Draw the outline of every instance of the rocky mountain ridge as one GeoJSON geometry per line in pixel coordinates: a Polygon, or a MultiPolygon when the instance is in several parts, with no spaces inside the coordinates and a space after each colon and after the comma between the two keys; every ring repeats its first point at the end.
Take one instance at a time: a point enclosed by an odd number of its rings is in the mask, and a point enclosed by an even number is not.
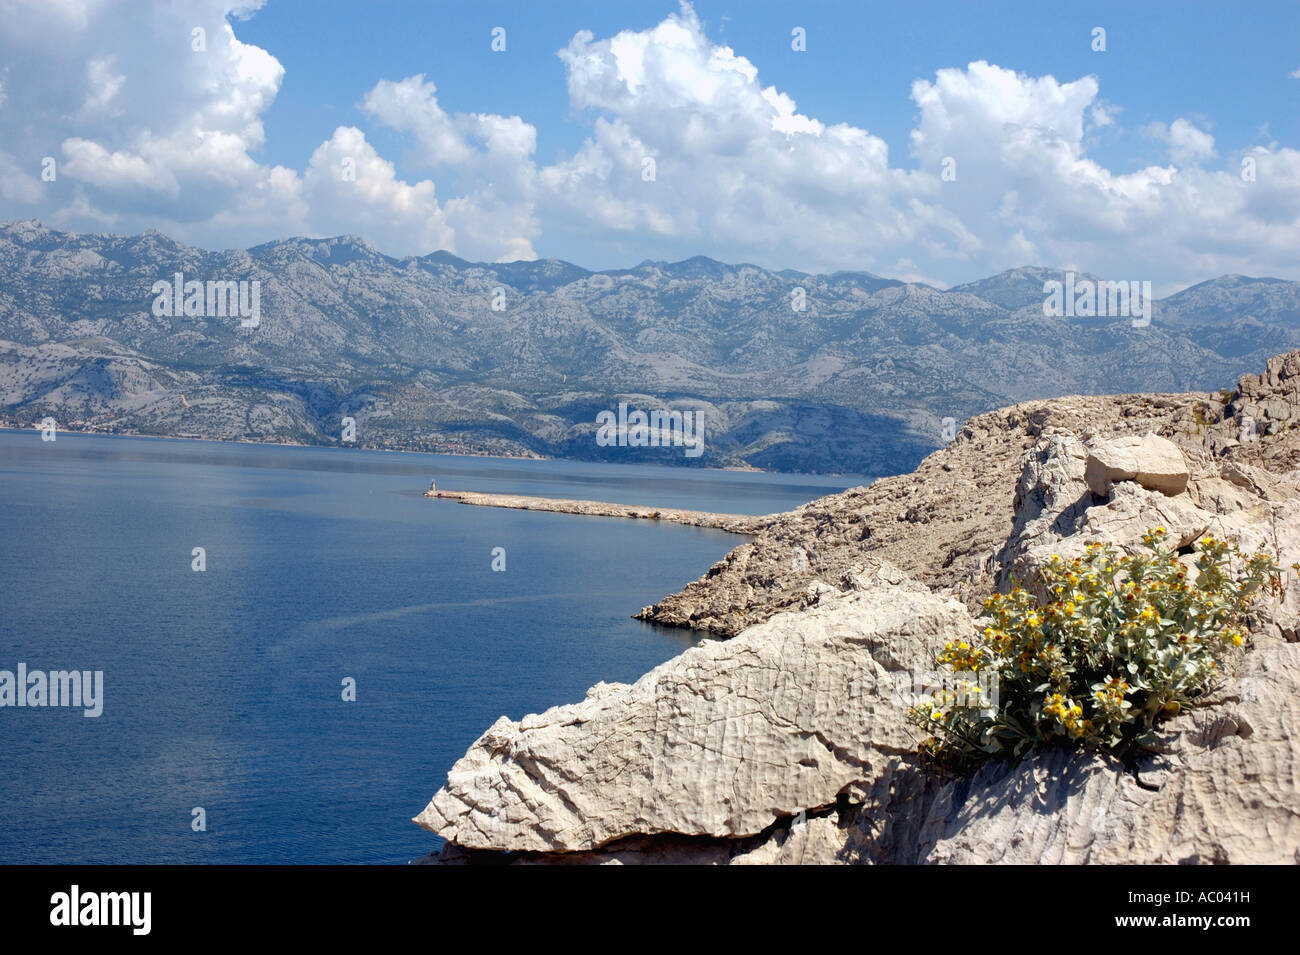
{"type": "Polygon", "coordinates": [[[136,236],[62,233],[32,221],[0,225],[0,423],[27,426],[49,414],[66,427],[99,431],[340,444],[345,416],[356,421],[355,446],[880,475],[911,469],[969,417],[999,406],[1069,392],[1178,391],[1215,386],[1300,343],[1300,283],[1228,275],[1158,301],[1150,326],[1136,327],[1123,318],[1053,318],[1043,315],[1043,284],[1062,273],[1030,266],[945,291],[856,271],[817,275],[697,258],[596,272],[562,261],[471,263],[444,252],[402,259],[381,255],[355,236],[275,241],[247,250],[205,252],[152,231],[136,236]],[[640,409],[671,408],[705,416],[705,454],[690,459],[674,448],[604,447],[596,442],[596,415],[622,401],[640,409]],[[225,315],[155,315],[153,286],[180,273],[185,281],[260,282],[260,321],[252,329],[225,315]]]}

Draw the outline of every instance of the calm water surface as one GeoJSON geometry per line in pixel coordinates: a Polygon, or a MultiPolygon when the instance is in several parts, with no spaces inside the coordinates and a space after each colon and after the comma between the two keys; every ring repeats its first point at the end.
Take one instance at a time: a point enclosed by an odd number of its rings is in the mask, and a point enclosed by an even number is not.
{"type": "Polygon", "coordinates": [[[695,527],[464,506],[420,496],[432,477],[444,488],[579,498],[756,514],[785,510],[862,480],[547,461],[536,462],[61,434],[43,443],[38,432],[0,431],[0,670],[103,670],[105,703],[99,719],[73,709],[0,707],[0,862],[154,863],[169,862],[403,863],[437,849],[441,841],[409,822],[444,781],[448,768],[493,721],[579,700],[596,681],[630,681],[692,644],[692,635],[631,620],[631,614],[700,574],[744,538],[695,527]],[[195,546],[206,550],[206,572],[190,569],[195,546]],[[207,831],[192,831],[193,808],[204,807],[207,831]],[[493,548],[505,548],[506,571],[492,572],[493,548]],[[344,678],[356,680],[356,702],[342,701],[344,678]]]}

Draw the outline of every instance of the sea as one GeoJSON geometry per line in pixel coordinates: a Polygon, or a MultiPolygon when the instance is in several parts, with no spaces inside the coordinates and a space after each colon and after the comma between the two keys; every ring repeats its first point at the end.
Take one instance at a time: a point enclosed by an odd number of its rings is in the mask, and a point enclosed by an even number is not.
{"type": "Polygon", "coordinates": [[[745,538],[719,531],[658,522],[476,507],[422,497],[431,479],[443,488],[758,514],[788,510],[867,479],[548,460],[526,460],[112,436],[0,430],[0,704],[6,674],[55,672],[84,674],[85,697],[53,704],[52,684],[34,706],[0,705],[0,863],[183,863],[406,864],[439,849],[442,841],[411,822],[446,779],[447,770],[492,723],[579,700],[598,681],[630,682],[698,641],[700,634],[636,621],[631,615],[696,578],[745,538]]]}

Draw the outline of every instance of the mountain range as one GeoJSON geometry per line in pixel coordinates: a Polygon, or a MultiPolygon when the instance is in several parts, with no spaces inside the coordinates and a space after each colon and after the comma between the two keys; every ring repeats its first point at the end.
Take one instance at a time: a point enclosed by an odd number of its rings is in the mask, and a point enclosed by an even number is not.
{"type": "Polygon", "coordinates": [[[811,274],[696,258],[594,272],[557,259],[475,264],[445,252],[398,259],[380,253],[355,236],[275,241],[246,250],[205,251],[152,231],[134,236],[69,233],[26,220],[0,225],[0,424],[28,427],[48,416],[75,430],[324,444],[345,444],[344,417],[355,422],[354,446],[878,475],[910,470],[970,416],[1015,402],[1061,395],[1210,390],[1300,343],[1300,282],[1232,275],[1212,279],[1155,302],[1150,323],[1139,327],[1127,317],[1046,317],[1044,283],[1065,277],[1061,270],[1027,266],[946,290],[862,272],[811,274]],[[705,452],[688,458],[681,447],[606,446],[597,442],[597,415],[622,402],[632,409],[697,411],[704,425],[705,452]],[[261,312],[256,327],[244,327],[237,315],[158,315],[155,286],[180,273],[186,282],[258,282],[261,312]]]}

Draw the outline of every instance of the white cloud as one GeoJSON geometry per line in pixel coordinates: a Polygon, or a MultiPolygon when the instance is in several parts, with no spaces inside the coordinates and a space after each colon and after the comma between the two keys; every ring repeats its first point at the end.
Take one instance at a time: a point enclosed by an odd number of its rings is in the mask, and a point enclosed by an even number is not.
{"type": "Polygon", "coordinates": [[[1114,104],[1098,100],[1089,108],[1088,115],[1091,126],[1096,129],[1110,127],[1116,125],[1118,114],[1123,110],[1114,104]]]}
{"type": "MultiPolygon", "coordinates": [[[[120,193],[135,190],[158,192],[172,200],[180,194],[180,184],[166,165],[154,163],[139,153],[127,151],[110,152],[97,142],[73,137],[63,141],[64,172],[83,182],[110,191],[120,193]]],[[[146,151],[153,152],[148,143],[142,144],[146,151]]]]}
{"type": "MultiPolygon", "coordinates": [[[[57,181],[44,185],[51,221],[122,219],[127,228],[156,226],[197,241],[211,241],[204,225],[241,207],[247,197],[256,196],[275,173],[252,156],[265,140],[261,117],[277,93],[285,71],[268,52],[238,40],[226,17],[252,11],[259,4],[216,0],[160,5],[71,2],[40,4],[7,0],[6,6],[17,18],[0,31],[0,54],[10,63],[9,106],[0,117],[0,138],[37,174],[41,155],[59,159],[57,181]],[[191,30],[206,31],[206,50],[191,49],[191,30]]],[[[286,210],[276,210],[269,220],[249,226],[283,223],[286,210]]]]}
{"type": "Polygon", "coordinates": [[[29,206],[40,201],[43,196],[40,179],[26,170],[16,158],[7,152],[0,150],[0,197],[9,202],[29,206]]]}
{"type": "Polygon", "coordinates": [[[1198,128],[1185,118],[1179,118],[1168,126],[1159,122],[1147,124],[1141,130],[1145,136],[1165,142],[1168,148],[1170,159],[1179,166],[1191,166],[1216,155],[1214,147],[1214,138],[1198,128]]]}
{"type": "Polygon", "coordinates": [[[588,132],[582,147],[548,165],[536,162],[537,130],[526,117],[445,111],[425,74],[367,82],[359,102],[366,117],[404,137],[403,173],[355,125],[340,126],[295,168],[265,163],[263,120],[285,77],[272,53],[238,39],[232,21],[255,12],[259,0],[199,0],[183,5],[110,4],[93,0],[0,0],[0,218],[39,216],[75,227],[158,228],[200,245],[250,245],[279,235],[357,233],[393,255],[447,249],[473,259],[525,259],[558,248],[582,264],[615,265],[650,256],[680,258],[695,254],[807,269],[867,268],[887,274],[955,281],[1022,264],[1076,263],[1090,271],[1170,283],[1231,271],[1298,276],[1294,250],[1300,242],[1300,151],[1271,143],[1221,155],[1207,121],[1179,117],[1142,127],[1167,150],[1166,163],[1118,173],[1091,154],[1095,138],[1118,139],[1122,106],[1102,99],[1098,77],[1029,76],[985,61],[941,69],[911,85],[916,127],[894,153],[868,129],[800,112],[794,93],[764,83],[756,63],[710,38],[689,4],[652,27],[602,38],[580,30],[559,53],[571,105],[588,132]],[[40,181],[40,158],[59,158],[58,182],[40,181]],[[193,28],[206,30],[206,51],[190,49],[193,28]],[[1240,176],[1243,158],[1255,164],[1253,182],[1240,176]]]}
{"type": "Polygon", "coordinates": [[[562,52],[573,106],[593,112],[592,135],[575,156],[540,171],[539,206],[548,235],[562,229],[590,236],[589,248],[627,237],[625,244],[659,246],[804,268],[900,268],[907,274],[972,276],[1028,263],[1078,262],[1095,271],[1163,281],[1192,281],[1225,271],[1297,275],[1297,265],[1281,250],[1300,238],[1300,219],[1295,215],[1297,151],[1272,145],[1252,151],[1260,174],[1254,183],[1243,180],[1235,159],[1219,171],[1205,168],[1217,155],[1213,136],[1184,117],[1158,129],[1171,162],[1128,172],[1113,172],[1089,154],[1088,133],[1117,125],[1121,107],[1101,99],[1098,78],[1031,77],[981,60],[912,84],[918,118],[908,145],[918,170],[891,165],[886,144],[867,130],[798,114],[790,94],[764,86],[753,63],[709,39],[689,6],[655,27],[599,40],[583,31],[562,52]],[[647,155],[655,158],[657,181],[643,183],[640,164],[647,155]]]}
{"type": "Polygon", "coordinates": [[[0,0],[0,17],[16,32],[31,31],[31,36],[41,33],[53,23],[63,29],[85,29],[93,17],[104,8],[108,0],[0,0]]]}
{"type": "Polygon", "coordinates": [[[114,57],[91,59],[87,65],[86,74],[88,91],[81,110],[82,115],[96,114],[115,115],[120,112],[120,107],[115,101],[125,82],[125,77],[113,70],[114,57]]]}
{"type": "Polygon", "coordinates": [[[302,194],[309,208],[314,231],[325,234],[358,233],[381,248],[391,249],[417,246],[423,250],[454,247],[453,234],[435,196],[434,182],[427,180],[410,185],[397,177],[393,164],[378,155],[360,130],[350,127],[338,127],[330,139],[315,150],[303,177],[302,194]]]}
{"type": "Polygon", "coordinates": [[[890,201],[905,186],[910,174],[889,169],[886,143],[864,130],[841,124],[828,124],[800,113],[790,95],[759,83],[757,67],[728,47],[711,45],[691,7],[687,6],[648,31],[626,31],[600,41],[582,30],[559,55],[566,66],[572,106],[593,113],[591,137],[573,157],[541,170],[539,205],[546,227],[582,236],[593,245],[640,231],[723,258],[759,254],[768,259],[782,249],[787,264],[820,266],[894,252],[893,245],[913,239],[919,226],[909,212],[890,201]]]}
{"type": "Polygon", "coordinates": [[[464,195],[452,197],[445,203],[445,215],[456,236],[455,252],[469,258],[512,260],[536,258],[531,242],[540,232],[540,225],[534,215],[536,128],[519,118],[477,113],[448,115],[438,104],[435,85],[419,74],[397,82],[381,81],[365,96],[364,109],[389,127],[408,134],[416,144],[410,159],[413,165],[447,173],[470,184],[464,195]]]}
{"type": "Polygon", "coordinates": [[[405,182],[356,127],[340,126],[297,170],[264,163],[257,156],[265,141],[263,118],[279,91],[285,70],[269,51],[239,40],[230,21],[253,14],[261,0],[204,0],[170,5],[0,0],[0,59],[7,65],[0,77],[0,123],[3,217],[38,213],[51,221],[97,226],[109,221],[131,230],[155,227],[203,245],[244,245],[287,234],[359,233],[386,251],[404,255],[446,248],[474,258],[531,258],[540,226],[531,213],[536,129],[518,118],[473,113],[448,117],[437,106],[433,85],[416,76],[398,83],[380,82],[364,99],[368,113],[416,139],[415,160],[466,183],[464,191],[435,198],[435,179],[405,182]],[[58,158],[58,180],[41,184],[39,162],[47,154],[58,158]],[[350,158],[355,177],[344,181],[337,166],[350,158]],[[203,50],[193,49],[194,30],[203,30],[203,50]]]}

